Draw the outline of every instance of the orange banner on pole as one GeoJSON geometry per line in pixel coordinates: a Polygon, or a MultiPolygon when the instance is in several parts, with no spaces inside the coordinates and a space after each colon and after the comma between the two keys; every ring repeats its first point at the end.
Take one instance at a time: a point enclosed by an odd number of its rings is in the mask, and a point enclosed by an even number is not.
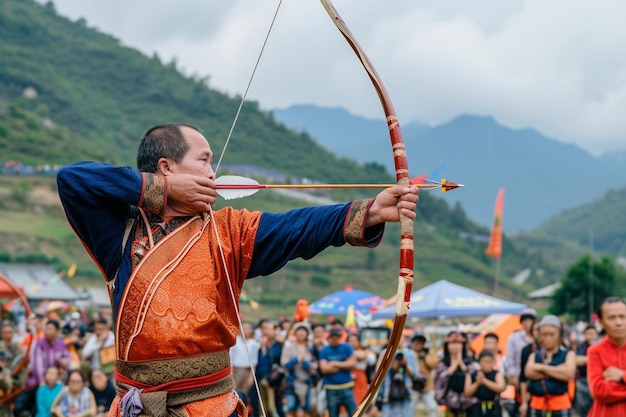
{"type": "Polygon", "coordinates": [[[503,214],[504,192],[504,188],[501,188],[497,196],[494,211],[494,220],[491,232],[489,243],[485,251],[486,255],[493,258],[500,258],[502,253],[502,226],[503,214]]]}

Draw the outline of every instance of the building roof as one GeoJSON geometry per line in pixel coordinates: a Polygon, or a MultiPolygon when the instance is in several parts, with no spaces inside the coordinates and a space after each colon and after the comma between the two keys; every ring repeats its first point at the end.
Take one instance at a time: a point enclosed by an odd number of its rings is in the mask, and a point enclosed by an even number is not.
{"type": "Polygon", "coordinates": [[[537,298],[550,298],[559,287],[560,289],[561,283],[559,282],[552,284],[541,288],[527,294],[527,297],[532,299],[537,298]]]}
{"type": "Polygon", "coordinates": [[[10,281],[24,290],[27,299],[32,301],[45,300],[57,300],[70,301],[85,298],[85,295],[68,285],[64,280],[59,278],[55,268],[49,265],[26,264],[8,263],[0,262],[0,273],[6,276],[10,281]]]}

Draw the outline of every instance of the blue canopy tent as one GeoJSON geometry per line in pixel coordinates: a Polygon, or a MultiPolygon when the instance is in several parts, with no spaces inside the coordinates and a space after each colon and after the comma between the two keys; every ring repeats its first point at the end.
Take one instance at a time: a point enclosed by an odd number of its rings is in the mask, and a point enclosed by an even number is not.
{"type": "MultiPolygon", "coordinates": [[[[527,305],[506,301],[482,293],[444,280],[441,280],[412,293],[408,318],[460,317],[488,315],[494,313],[502,313],[519,314],[527,305]]],[[[395,305],[375,312],[372,318],[379,319],[394,318],[395,314],[395,305]]]]}
{"type": "Polygon", "coordinates": [[[336,292],[325,296],[321,299],[309,305],[309,312],[313,314],[339,314],[346,315],[351,305],[355,310],[364,313],[369,312],[370,309],[380,307],[384,304],[384,300],[378,296],[365,291],[356,290],[349,287],[344,290],[336,292]]]}

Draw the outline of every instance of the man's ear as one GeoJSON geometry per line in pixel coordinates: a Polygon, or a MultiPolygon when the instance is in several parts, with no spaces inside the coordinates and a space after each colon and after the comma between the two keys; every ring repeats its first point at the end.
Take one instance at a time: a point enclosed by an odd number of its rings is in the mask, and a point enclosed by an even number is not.
{"type": "Polygon", "coordinates": [[[173,174],[172,169],[175,162],[168,158],[160,158],[157,163],[157,173],[159,173],[165,176],[173,174]]]}

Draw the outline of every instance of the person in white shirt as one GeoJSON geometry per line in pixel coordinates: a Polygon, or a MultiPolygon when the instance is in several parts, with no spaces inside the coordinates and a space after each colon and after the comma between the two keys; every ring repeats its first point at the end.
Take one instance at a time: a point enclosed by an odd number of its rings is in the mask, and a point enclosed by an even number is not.
{"type": "Polygon", "coordinates": [[[260,345],[255,336],[253,327],[250,323],[242,322],[243,334],[241,330],[237,336],[235,345],[230,350],[230,358],[237,391],[247,396],[253,383],[252,372],[252,367],[256,367],[258,360],[258,356],[260,345]]]}
{"type": "Polygon", "coordinates": [[[100,350],[107,348],[115,347],[115,338],[110,325],[107,319],[101,318],[94,323],[94,332],[87,340],[82,350],[82,359],[89,362],[91,370],[100,369],[106,374],[112,373],[112,364],[102,364],[100,358],[100,350]]]}

